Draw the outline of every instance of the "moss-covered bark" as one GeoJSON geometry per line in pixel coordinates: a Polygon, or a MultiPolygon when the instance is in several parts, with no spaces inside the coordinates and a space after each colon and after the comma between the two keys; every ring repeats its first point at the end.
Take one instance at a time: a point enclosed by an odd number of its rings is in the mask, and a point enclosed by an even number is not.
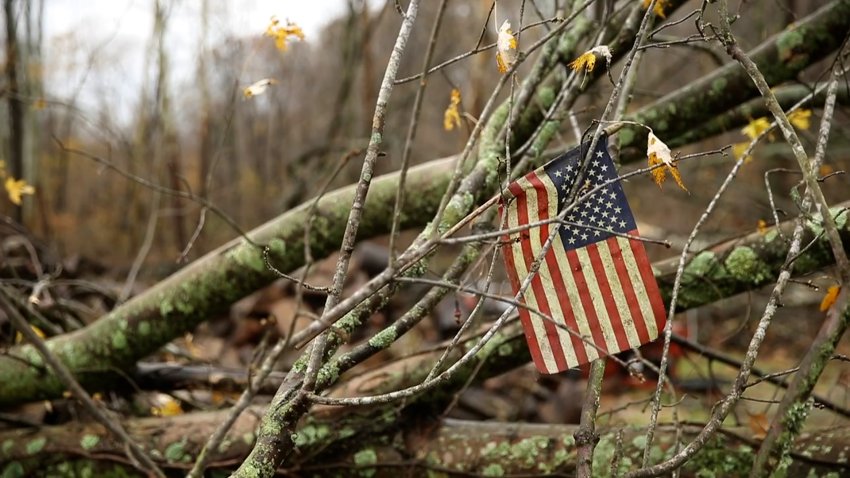
{"type": "MultiPolygon", "coordinates": [[[[326,416],[303,423],[295,438],[299,450],[281,472],[301,476],[399,476],[449,476],[453,474],[473,474],[487,476],[571,474],[575,466],[574,425],[553,425],[475,422],[408,418],[400,428],[395,413],[377,410],[368,413],[326,416]]],[[[0,477],[81,476],[138,477],[143,475],[121,458],[123,450],[120,444],[109,441],[99,427],[76,422],[32,431],[0,431],[0,477]]],[[[136,440],[143,444],[170,475],[182,476],[198,452],[208,432],[221,418],[221,412],[206,412],[166,418],[129,420],[126,424],[136,440]]],[[[789,476],[841,476],[849,471],[845,450],[850,437],[846,428],[833,428],[801,437],[794,443],[789,476]]],[[[745,477],[751,464],[754,441],[748,428],[734,428],[716,438],[684,467],[680,476],[745,477]]],[[[213,465],[209,476],[223,476],[244,458],[253,443],[254,414],[245,414],[221,446],[219,458],[213,465]]],[[[619,470],[630,470],[640,463],[646,433],[641,427],[624,428],[619,470]]],[[[594,456],[594,476],[608,477],[615,450],[617,429],[603,429],[594,456]]],[[[671,427],[660,427],[652,454],[659,458],[670,453],[677,432],[671,427]]],[[[699,428],[687,425],[683,429],[684,440],[692,437],[699,428]]]]}
{"type": "MultiPolygon", "coordinates": [[[[272,282],[277,276],[265,267],[261,249],[239,238],[210,253],[83,329],[48,341],[48,346],[78,377],[84,385],[95,385],[102,380],[104,374],[116,368],[125,368],[201,322],[224,312],[235,301],[272,282]]],[[[62,387],[51,372],[45,369],[38,354],[28,344],[0,357],[0,405],[61,395],[62,387]]],[[[256,243],[269,246],[271,261],[281,270],[294,270],[303,264],[304,230],[311,205],[307,203],[252,231],[248,236],[256,243]]],[[[402,216],[402,227],[420,226],[433,214],[449,178],[452,160],[448,158],[411,169],[408,181],[408,198],[402,216]]],[[[311,232],[311,250],[314,257],[324,257],[339,246],[355,188],[347,187],[329,194],[319,201],[311,232]]],[[[388,233],[398,175],[391,174],[376,178],[368,195],[361,228],[366,236],[388,233]]]]}

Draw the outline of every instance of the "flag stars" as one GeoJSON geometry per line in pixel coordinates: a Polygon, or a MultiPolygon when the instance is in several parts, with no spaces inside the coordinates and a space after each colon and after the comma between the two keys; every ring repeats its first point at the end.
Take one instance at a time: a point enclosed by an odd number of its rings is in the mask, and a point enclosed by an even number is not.
{"type": "Polygon", "coordinates": [[[621,220],[619,223],[619,224],[621,228],[625,228],[627,224],[626,223],[626,222],[621,220]]]}
{"type": "Polygon", "coordinates": [[[596,154],[597,158],[602,158],[604,154],[603,153],[602,151],[597,151],[596,154]]]}
{"type": "Polygon", "coordinates": [[[561,178],[563,174],[561,170],[556,170],[554,174],[557,178],[561,178]]]}

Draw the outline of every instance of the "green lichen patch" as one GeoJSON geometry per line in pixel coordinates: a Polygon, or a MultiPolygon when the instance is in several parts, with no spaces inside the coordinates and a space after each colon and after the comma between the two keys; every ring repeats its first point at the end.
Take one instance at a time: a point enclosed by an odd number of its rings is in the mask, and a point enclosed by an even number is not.
{"type": "Polygon", "coordinates": [[[376,452],[372,448],[367,448],[356,453],[353,458],[356,465],[364,468],[359,471],[362,476],[371,477],[377,472],[374,468],[368,468],[368,465],[373,465],[377,463],[378,459],[376,452]]]}
{"type": "Polygon", "coordinates": [[[370,346],[379,349],[385,349],[389,347],[397,338],[397,332],[394,327],[389,327],[374,335],[368,342],[370,346]]]}
{"type": "Polygon", "coordinates": [[[100,442],[100,438],[96,435],[90,434],[86,434],[81,438],[80,442],[80,446],[85,450],[90,450],[94,448],[100,442]]]}
{"type": "Polygon", "coordinates": [[[483,476],[494,477],[500,477],[505,475],[505,472],[502,466],[494,463],[486,466],[481,472],[483,476]]]}
{"type": "Polygon", "coordinates": [[[26,446],[26,452],[30,455],[34,455],[38,453],[43,449],[47,442],[47,439],[44,437],[39,437],[30,441],[26,446]]]}
{"type": "Polygon", "coordinates": [[[112,337],[111,344],[115,350],[119,350],[124,349],[127,345],[127,338],[125,334],[120,331],[115,331],[112,337]]]}
{"type": "Polygon", "coordinates": [[[299,430],[297,439],[295,441],[295,445],[299,447],[303,447],[312,445],[323,442],[330,434],[330,428],[326,425],[322,424],[318,425],[314,425],[310,424],[310,425],[305,426],[299,430]]]}
{"type": "Polygon", "coordinates": [[[170,444],[165,450],[165,458],[170,462],[186,462],[191,461],[191,457],[186,453],[185,446],[185,441],[181,440],[181,441],[170,444]]]}
{"type": "Polygon", "coordinates": [[[0,472],[0,478],[20,478],[25,476],[25,471],[22,464],[16,461],[10,463],[3,468],[2,472],[0,472]]]}
{"type": "Polygon", "coordinates": [[[761,284],[770,278],[770,271],[766,264],[761,260],[752,248],[745,246],[741,246],[736,248],[729,253],[724,262],[726,271],[734,278],[739,281],[757,284],[761,284]]]}
{"type": "Polygon", "coordinates": [[[8,455],[14,446],[14,441],[11,439],[5,439],[2,445],[2,451],[3,455],[8,455]]]}

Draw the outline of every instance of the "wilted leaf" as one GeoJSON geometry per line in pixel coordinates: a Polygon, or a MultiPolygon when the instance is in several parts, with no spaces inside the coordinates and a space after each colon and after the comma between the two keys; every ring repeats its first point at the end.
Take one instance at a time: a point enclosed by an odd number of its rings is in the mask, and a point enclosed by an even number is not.
{"type": "Polygon", "coordinates": [[[757,413],[749,416],[748,425],[753,435],[753,438],[760,439],[765,437],[770,425],[770,421],[765,413],[757,413]]]}
{"type": "Polygon", "coordinates": [[[180,401],[166,395],[160,395],[156,401],[160,403],[156,406],[150,408],[151,415],[163,417],[181,415],[183,412],[180,401]]]}
{"type": "Polygon", "coordinates": [[[741,131],[742,133],[751,139],[755,139],[763,132],[770,128],[770,124],[769,120],[765,117],[761,117],[750,121],[741,131]]]}
{"type": "Polygon", "coordinates": [[[460,128],[461,124],[459,109],[461,99],[461,95],[459,89],[452,89],[451,93],[450,102],[444,113],[444,129],[448,131],[452,130],[456,127],[460,128]]]}
{"type": "Polygon", "coordinates": [[[808,130],[810,127],[810,119],[813,112],[809,109],[798,109],[788,114],[788,119],[792,125],[799,129],[804,130],[808,130]]]}
{"type": "Polygon", "coordinates": [[[497,52],[496,56],[498,69],[500,73],[505,73],[516,62],[518,54],[517,49],[517,41],[512,31],[510,22],[505,20],[499,29],[497,41],[497,52]]]}
{"type": "Polygon", "coordinates": [[[834,285],[828,288],[827,292],[823,298],[819,308],[821,312],[826,312],[835,302],[840,291],[840,286],[834,285]]]}
{"type": "MultiPolygon", "coordinates": [[[[667,6],[667,0],[657,0],[653,8],[653,12],[659,17],[663,19],[666,18],[665,9],[667,6]]],[[[643,0],[643,8],[646,9],[650,6],[651,0],[643,0]]]]}
{"type": "Polygon", "coordinates": [[[683,182],[677,166],[673,161],[670,149],[651,131],[648,136],[647,145],[648,166],[652,167],[661,164],[665,165],[662,167],[657,167],[651,170],[651,173],[654,181],[660,188],[666,178],[666,173],[669,171],[674,180],[681,189],[688,191],[683,182]]]}
{"type": "Polygon", "coordinates": [[[251,98],[258,95],[265,93],[269,86],[275,84],[276,80],[268,78],[258,81],[247,87],[243,89],[243,96],[246,98],[251,98]]]}
{"type": "Polygon", "coordinates": [[[819,169],[819,175],[822,177],[828,176],[834,172],[834,168],[830,165],[826,164],[822,164],[819,169]]]}
{"type": "MultiPolygon", "coordinates": [[[[749,142],[740,142],[736,143],[732,146],[732,150],[733,156],[737,159],[741,160],[749,146],[749,142]]],[[[743,159],[747,162],[752,161],[752,156],[748,155],[743,159]]]]}
{"type": "MultiPolygon", "coordinates": [[[[30,325],[32,330],[39,338],[44,339],[46,336],[42,330],[34,325],[30,325]]],[[[17,332],[15,338],[15,343],[18,344],[22,343],[25,340],[21,332],[17,332]]]]}
{"type": "Polygon", "coordinates": [[[5,181],[5,188],[11,202],[17,205],[21,205],[23,195],[31,195],[35,193],[35,188],[27,183],[24,179],[18,180],[8,176],[5,181]]]}
{"type": "Polygon", "coordinates": [[[759,219],[757,223],[757,230],[759,234],[764,235],[765,235],[769,227],[767,222],[763,219],[759,219]]]}
{"type": "Polygon", "coordinates": [[[579,71],[583,68],[586,72],[590,72],[594,70],[597,58],[597,55],[605,58],[607,63],[609,66],[612,59],[612,55],[608,46],[604,45],[599,45],[584,53],[571,62],[568,66],[575,71],[579,71]]]}
{"type": "Polygon", "coordinates": [[[281,51],[285,51],[287,48],[287,38],[294,37],[304,41],[305,36],[302,29],[296,24],[287,20],[286,25],[282,25],[277,17],[271,16],[270,24],[265,31],[264,35],[274,39],[276,48],[281,51]]]}

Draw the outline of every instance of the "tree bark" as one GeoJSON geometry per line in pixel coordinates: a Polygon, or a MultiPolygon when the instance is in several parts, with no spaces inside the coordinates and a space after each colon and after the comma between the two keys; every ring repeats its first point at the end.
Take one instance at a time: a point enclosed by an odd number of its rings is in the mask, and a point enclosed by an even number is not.
{"type": "MultiPolygon", "coordinates": [[[[334,415],[309,420],[297,432],[298,451],[279,473],[303,476],[399,476],[467,475],[486,476],[530,475],[573,476],[576,460],[575,425],[553,425],[428,419],[409,417],[402,428],[395,424],[394,415],[388,408],[365,414],[334,415]]],[[[76,472],[84,476],[83,468],[103,474],[112,471],[118,476],[141,476],[123,457],[123,446],[108,437],[100,425],[77,421],[56,426],[0,432],[0,476],[54,476],[76,472]]],[[[126,420],[125,426],[137,442],[145,446],[163,469],[176,476],[187,470],[209,434],[225,412],[200,412],[177,416],[126,420]]],[[[693,477],[711,471],[716,476],[732,477],[745,476],[751,463],[752,449],[759,444],[748,428],[727,428],[682,469],[680,477],[693,477]]],[[[850,438],[848,428],[832,428],[805,434],[794,443],[789,476],[823,476],[831,471],[839,476],[850,471],[840,452],[850,438]]],[[[211,468],[223,470],[233,469],[250,451],[261,408],[256,407],[241,417],[231,430],[211,468]]],[[[594,456],[594,476],[609,476],[618,428],[600,429],[600,440],[594,456]]],[[[638,465],[643,450],[644,428],[628,427],[623,429],[621,469],[638,465]]],[[[671,426],[661,426],[652,453],[663,455],[673,446],[677,431],[671,426]]],[[[682,430],[684,439],[690,439],[700,428],[686,424],[682,430]]]]}

